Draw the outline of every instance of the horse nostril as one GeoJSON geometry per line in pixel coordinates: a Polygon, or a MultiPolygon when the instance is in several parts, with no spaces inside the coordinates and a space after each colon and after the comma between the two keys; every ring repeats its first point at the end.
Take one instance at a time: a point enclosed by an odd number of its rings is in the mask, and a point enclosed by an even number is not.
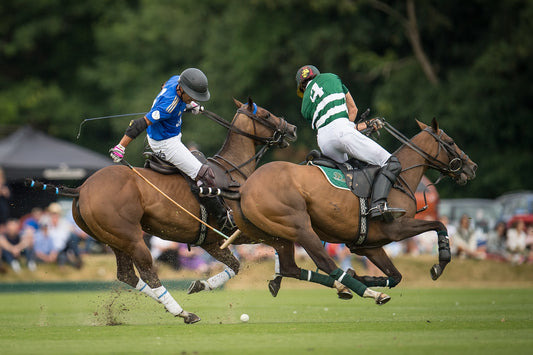
{"type": "Polygon", "coordinates": [[[478,165],[476,164],[474,164],[472,168],[473,172],[475,173],[477,171],[478,165]]]}

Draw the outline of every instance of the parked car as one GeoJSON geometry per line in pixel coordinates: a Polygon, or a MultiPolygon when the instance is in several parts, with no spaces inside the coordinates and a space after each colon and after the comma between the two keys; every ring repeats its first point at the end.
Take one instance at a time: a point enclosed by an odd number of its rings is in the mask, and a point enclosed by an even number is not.
{"type": "Polygon", "coordinates": [[[471,217],[473,222],[472,225],[486,233],[492,229],[501,218],[502,206],[500,202],[492,199],[470,198],[463,199],[440,199],[438,211],[440,216],[447,216],[451,225],[452,224],[458,226],[461,215],[466,214],[471,217]]]}
{"type": "Polygon", "coordinates": [[[518,220],[524,220],[527,225],[533,224],[533,191],[515,191],[503,195],[497,198],[497,201],[501,203],[502,207],[501,219],[509,225],[518,220]]]}

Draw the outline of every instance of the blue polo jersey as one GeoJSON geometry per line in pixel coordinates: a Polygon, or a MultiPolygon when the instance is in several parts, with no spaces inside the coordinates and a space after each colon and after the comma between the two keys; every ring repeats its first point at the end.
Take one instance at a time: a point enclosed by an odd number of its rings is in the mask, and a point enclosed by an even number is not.
{"type": "Polygon", "coordinates": [[[182,116],[187,104],[177,95],[176,88],[178,84],[179,75],[177,75],[172,77],[166,82],[158,95],[155,99],[151,109],[145,116],[153,123],[147,127],[147,133],[149,137],[155,140],[164,140],[181,134],[182,116]]]}

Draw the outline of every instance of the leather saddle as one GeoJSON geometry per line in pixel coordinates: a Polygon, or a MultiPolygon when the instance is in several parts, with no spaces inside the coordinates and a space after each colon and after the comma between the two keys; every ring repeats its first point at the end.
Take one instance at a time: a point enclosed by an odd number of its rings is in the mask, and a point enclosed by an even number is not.
{"type": "Polygon", "coordinates": [[[346,180],[346,184],[355,195],[362,198],[369,198],[371,194],[371,190],[374,179],[380,169],[380,166],[372,165],[353,158],[343,163],[339,163],[328,157],[317,150],[313,150],[307,155],[306,159],[307,163],[313,163],[312,164],[340,170],[344,175],[346,180]]]}
{"type": "MultiPolygon", "coordinates": [[[[164,153],[158,152],[147,151],[143,153],[145,160],[144,167],[165,175],[180,174],[191,184],[193,192],[197,190],[195,182],[175,166],[166,160],[164,153]]],[[[235,181],[231,181],[227,178],[222,170],[216,165],[208,160],[203,153],[197,150],[193,150],[192,153],[202,164],[207,164],[212,168],[215,173],[216,179],[216,186],[219,188],[233,188],[241,186],[235,181]]]]}

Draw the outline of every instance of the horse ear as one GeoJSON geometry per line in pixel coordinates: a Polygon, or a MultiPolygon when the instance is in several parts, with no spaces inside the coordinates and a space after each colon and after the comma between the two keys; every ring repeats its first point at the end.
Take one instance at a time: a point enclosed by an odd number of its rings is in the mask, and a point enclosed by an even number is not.
{"type": "Polygon", "coordinates": [[[415,119],[417,123],[421,130],[423,130],[428,127],[428,126],[420,121],[415,119]]]}
{"type": "Polygon", "coordinates": [[[254,107],[253,103],[254,105],[253,101],[251,97],[248,97],[248,109],[251,113],[254,109],[254,107]]]}
{"type": "Polygon", "coordinates": [[[240,108],[243,104],[239,101],[234,98],[232,98],[237,108],[240,108]]]}
{"type": "Polygon", "coordinates": [[[435,117],[432,120],[431,125],[432,123],[432,128],[435,133],[438,132],[439,128],[439,125],[435,117]]]}

